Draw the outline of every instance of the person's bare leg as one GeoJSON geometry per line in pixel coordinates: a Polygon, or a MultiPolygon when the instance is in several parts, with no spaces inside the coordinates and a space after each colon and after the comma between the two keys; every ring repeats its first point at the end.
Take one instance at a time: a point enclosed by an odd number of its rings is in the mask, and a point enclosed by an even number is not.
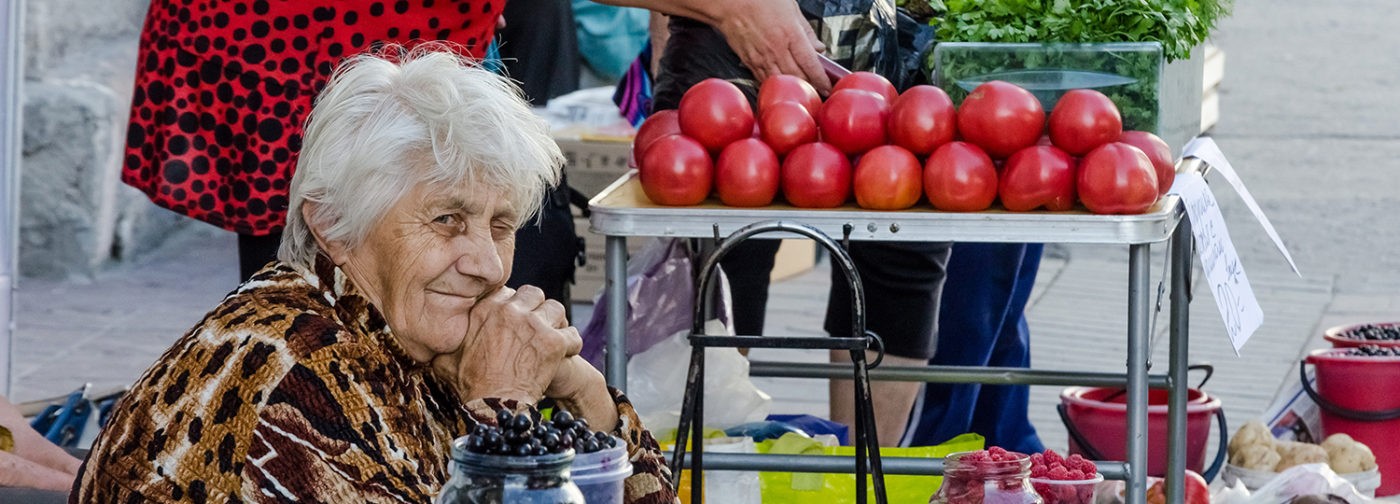
{"type": "Polygon", "coordinates": [[[29,426],[28,422],[20,413],[17,407],[8,401],[4,396],[0,396],[0,424],[9,429],[13,436],[14,444],[13,454],[46,467],[67,473],[71,476],[76,475],[81,462],[56,445],[50,442],[29,426]]]}
{"type": "MultiPolygon", "coordinates": [[[[871,381],[873,409],[880,446],[897,446],[902,437],[913,404],[922,384],[918,382],[871,381]]],[[[852,427],[851,440],[854,445],[855,408],[854,401],[854,382],[850,380],[831,380],[829,396],[831,420],[852,427]]],[[[901,357],[886,354],[881,365],[904,366],[925,366],[928,360],[901,357]]],[[[830,356],[830,361],[834,363],[850,363],[850,353],[844,350],[832,350],[830,356]]]]}
{"type": "Polygon", "coordinates": [[[31,488],[62,492],[70,491],[74,481],[74,475],[50,468],[8,452],[0,452],[0,487],[10,487],[31,488]]]}

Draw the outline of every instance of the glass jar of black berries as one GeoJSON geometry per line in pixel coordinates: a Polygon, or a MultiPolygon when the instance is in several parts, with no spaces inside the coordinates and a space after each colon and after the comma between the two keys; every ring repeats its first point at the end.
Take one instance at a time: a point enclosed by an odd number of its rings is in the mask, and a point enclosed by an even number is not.
{"type": "Polygon", "coordinates": [[[570,468],[575,455],[573,450],[537,455],[503,455],[474,452],[467,447],[469,435],[453,441],[452,450],[451,477],[435,501],[436,504],[584,504],[583,495],[570,478],[570,468]]]}

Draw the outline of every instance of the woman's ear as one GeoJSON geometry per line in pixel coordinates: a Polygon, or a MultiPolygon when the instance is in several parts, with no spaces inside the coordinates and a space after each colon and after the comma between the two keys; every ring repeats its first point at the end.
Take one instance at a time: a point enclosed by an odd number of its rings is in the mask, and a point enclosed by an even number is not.
{"type": "Polygon", "coordinates": [[[317,210],[321,203],[307,200],[303,202],[300,210],[304,221],[311,232],[319,248],[338,266],[345,264],[348,260],[349,252],[342,242],[325,239],[325,232],[329,225],[323,217],[319,217],[317,210]]]}

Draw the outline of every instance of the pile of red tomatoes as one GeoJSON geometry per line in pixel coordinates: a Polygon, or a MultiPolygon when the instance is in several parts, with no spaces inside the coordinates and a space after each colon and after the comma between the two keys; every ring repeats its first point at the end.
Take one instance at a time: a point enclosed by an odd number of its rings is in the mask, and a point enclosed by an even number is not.
{"type": "Polygon", "coordinates": [[[830,208],[844,205],[853,198],[861,209],[902,210],[923,204],[944,211],[972,212],[989,209],[997,200],[1008,211],[1071,210],[1077,202],[1096,214],[1129,214],[1145,212],[1170,187],[1175,173],[1168,144],[1149,132],[1123,131],[1120,113],[1108,96],[1086,88],[1067,92],[1048,115],[1034,94],[1013,84],[995,80],[979,85],[957,109],[944,91],[934,86],[917,85],[900,94],[888,80],[875,73],[857,72],[841,79],[824,102],[809,84],[795,76],[777,75],[761,83],[756,113],[738,87],[721,79],[707,79],[688,89],[676,110],[658,111],[642,125],[633,144],[646,197],[660,205],[697,205],[714,194],[725,206],[752,207],[771,205],[779,196],[790,205],[802,208],[830,208]]]}

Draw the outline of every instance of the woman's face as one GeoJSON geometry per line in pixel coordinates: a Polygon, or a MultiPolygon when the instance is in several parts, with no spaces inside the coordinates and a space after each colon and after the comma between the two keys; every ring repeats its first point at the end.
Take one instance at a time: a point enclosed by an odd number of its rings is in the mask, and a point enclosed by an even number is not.
{"type": "Polygon", "coordinates": [[[469,181],[453,188],[420,183],[393,206],[386,215],[371,231],[366,241],[358,248],[333,254],[332,258],[384,316],[399,342],[414,359],[426,363],[435,356],[456,351],[469,330],[469,312],[478,300],[504,284],[511,272],[517,216],[500,192],[469,181]]]}

